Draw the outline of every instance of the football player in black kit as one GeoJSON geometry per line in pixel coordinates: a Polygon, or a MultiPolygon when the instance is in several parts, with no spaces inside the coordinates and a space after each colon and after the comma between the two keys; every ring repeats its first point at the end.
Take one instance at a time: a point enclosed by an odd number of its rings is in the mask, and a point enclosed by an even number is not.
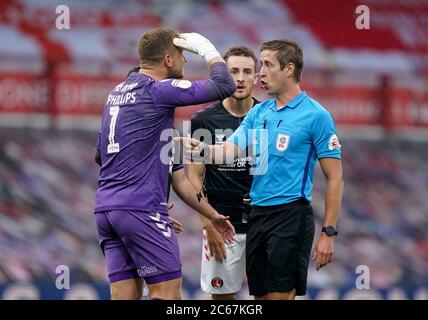
{"type": "MultiPolygon", "coordinates": [[[[250,175],[251,157],[245,156],[237,159],[231,164],[206,164],[198,162],[193,162],[188,165],[188,178],[197,190],[201,190],[201,194],[206,195],[210,204],[220,213],[229,217],[236,230],[235,243],[226,244],[219,233],[215,230],[209,220],[200,215],[203,225],[203,235],[201,277],[201,287],[203,291],[211,294],[214,300],[236,299],[236,293],[240,291],[245,270],[246,216],[243,201],[244,197],[250,190],[252,182],[252,176],[250,175]]],[[[230,48],[223,57],[234,79],[237,88],[233,95],[196,113],[191,120],[191,127],[192,137],[202,141],[201,136],[210,137],[203,142],[214,144],[222,144],[240,124],[248,112],[258,101],[252,97],[252,91],[257,81],[257,59],[253,51],[246,47],[239,46],[230,48]]]]}

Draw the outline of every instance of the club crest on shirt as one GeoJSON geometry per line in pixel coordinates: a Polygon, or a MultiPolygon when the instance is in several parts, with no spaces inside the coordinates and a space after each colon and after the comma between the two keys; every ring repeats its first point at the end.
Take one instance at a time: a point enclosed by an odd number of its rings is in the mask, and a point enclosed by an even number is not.
{"type": "Polygon", "coordinates": [[[215,143],[218,144],[223,144],[225,139],[225,134],[219,133],[220,134],[215,134],[215,143]]]}
{"type": "Polygon", "coordinates": [[[223,287],[223,281],[220,277],[216,277],[212,279],[211,282],[212,287],[217,288],[215,287],[219,288],[223,287]]]}
{"type": "Polygon", "coordinates": [[[285,134],[278,134],[276,142],[276,147],[278,151],[283,151],[287,150],[290,138],[290,136],[285,134]]]}
{"type": "Polygon", "coordinates": [[[333,134],[330,138],[329,140],[328,147],[329,150],[340,150],[341,148],[341,146],[338,138],[336,134],[333,134]]]}
{"type": "Polygon", "coordinates": [[[187,89],[191,87],[192,84],[191,81],[187,80],[180,80],[176,79],[171,82],[171,85],[174,87],[178,87],[183,89],[187,89]]]}

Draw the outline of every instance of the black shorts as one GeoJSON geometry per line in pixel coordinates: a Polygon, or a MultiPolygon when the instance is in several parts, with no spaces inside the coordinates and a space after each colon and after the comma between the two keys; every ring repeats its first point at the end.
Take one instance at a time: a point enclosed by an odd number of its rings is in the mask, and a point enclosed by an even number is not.
{"type": "Polygon", "coordinates": [[[315,230],[313,214],[311,205],[302,200],[298,200],[288,204],[262,207],[253,207],[248,222],[248,227],[246,249],[246,266],[250,295],[261,296],[271,292],[288,292],[296,288],[296,295],[306,295],[306,289],[309,259],[315,230]]]}

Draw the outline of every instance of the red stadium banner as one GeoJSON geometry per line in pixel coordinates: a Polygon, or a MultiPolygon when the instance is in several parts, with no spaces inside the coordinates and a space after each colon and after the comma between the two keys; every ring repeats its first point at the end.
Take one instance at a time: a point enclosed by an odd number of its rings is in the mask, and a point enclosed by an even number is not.
{"type": "MultiPolygon", "coordinates": [[[[72,116],[77,118],[81,116],[100,116],[107,96],[114,86],[123,81],[123,77],[95,77],[79,75],[67,75],[50,78],[28,74],[18,74],[0,73],[0,114],[45,114],[53,117],[72,116]]],[[[322,86],[304,87],[310,96],[316,99],[331,112],[337,124],[344,125],[381,125],[390,129],[400,127],[428,127],[428,90],[402,87],[393,87],[388,81],[379,87],[368,87],[352,85],[340,86],[322,86]]],[[[199,105],[194,107],[176,108],[176,119],[181,120],[190,119],[193,113],[205,106],[199,105]]],[[[261,99],[267,97],[258,88],[254,94],[261,99]]]]}
{"type": "Polygon", "coordinates": [[[50,88],[48,79],[44,77],[28,74],[22,74],[2,73],[0,76],[0,113],[49,113],[50,88]]]}
{"type": "Polygon", "coordinates": [[[55,97],[54,102],[54,111],[55,115],[101,115],[104,103],[110,91],[118,84],[125,79],[124,78],[106,77],[101,78],[97,77],[90,77],[78,75],[69,75],[65,76],[60,76],[55,78],[55,86],[54,93],[55,97]]]}
{"type": "Polygon", "coordinates": [[[380,108],[377,93],[378,89],[374,88],[353,86],[343,86],[341,87],[330,87],[332,88],[321,87],[305,88],[308,92],[309,95],[318,101],[330,112],[337,123],[347,125],[375,125],[380,123],[380,108]]]}
{"type": "Polygon", "coordinates": [[[413,91],[408,88],[395,88],[392,92],[392,96],[391,98],[392,102],[391,111],[393,124],[396,126],[428,126],[428,90],[422,91],[413,91]]]}
{"type": "Polygon", "coordinates": [[[340,1],[335,1],[333,5],[326,5],[325,1],[311,0],[302,1],[290,0],[283,0],[284,5],[291,11],[296,21],[306,24],[326,48],[335,48],[339,47],[351,49],[357,49],[368,48],[380,50],[393,50],[424,54],[428,53],[428,29],[426,25],[426,18],[428,14],[428,1],[378,1],[374,0],[360,1],[356,0],[340,1]],[[362,31],[356,27],[356,20],[359,15],[356,10],[361,4],[370,11],[370,31],[362,31]]]}
{"type": "MultiPolygon", "coordinates": [[[[134,27],[152,28],[161,26],[162,22],[162,18],[158,15],[147,10],[130,10],[127,8],[118,8],[112,9],[87,6],[83,7],[77,6],[70,6],[72,13],[70,16],[70,23],[74,28],[89,27],[94,27],[98,28],[105,27],[119,27],[123,28],[134,27]]],[[[52,7],[42,4],[33,3],[31,6],[16,6],[10,5],[8,9],[7,2],[0,14],[0,22],[5,23],[14,21],[34,27],[48,30],[54,25],[58,15],[53,11],[52,7]]]]}

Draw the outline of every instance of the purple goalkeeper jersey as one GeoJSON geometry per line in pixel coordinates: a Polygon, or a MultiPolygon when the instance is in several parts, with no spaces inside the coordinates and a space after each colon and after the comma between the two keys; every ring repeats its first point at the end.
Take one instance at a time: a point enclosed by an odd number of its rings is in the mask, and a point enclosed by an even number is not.
{"type": "Polygon", "coordinates": [[[96,155],[96,161],[101,167],[100,171],[99,186],[96,195],[95,212],[122,209],[136,210],[166,213],[170,180],[169,176],[172,171],[172,167],[165,159],[161,159],[161,152],[168,148],[167,144],[171,142],[171,133],[167,134],[168,139],[161,139],[161,134],[167,129],[173,129],[174,113],[175,107],[203,103],[226,98],[234,93],[235,87],[234,82],[225,64],[217,63],[211,67],[209,80],[192,81],[175,79],[155,80],[141,73],[132,73],[126,80],[115,87],[110,93],[104,106],[101,127],[98,137],[96,155]]]}

